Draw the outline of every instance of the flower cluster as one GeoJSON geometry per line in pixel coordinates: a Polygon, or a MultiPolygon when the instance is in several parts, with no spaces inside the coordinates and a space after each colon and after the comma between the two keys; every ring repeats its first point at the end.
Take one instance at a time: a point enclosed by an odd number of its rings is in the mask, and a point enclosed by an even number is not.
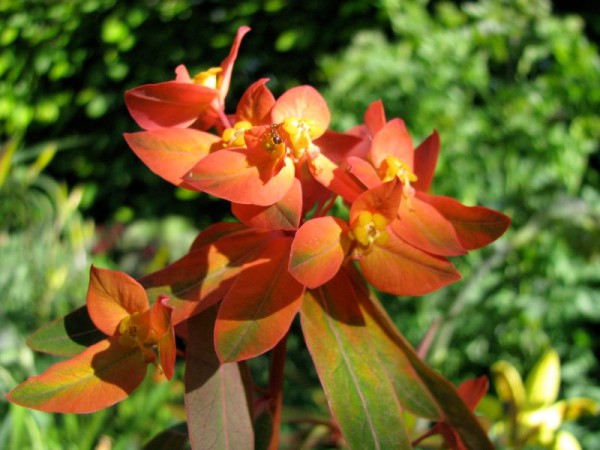
{"type": "MultiPolygon", "coordinates": [[[[387,119],[381,100],[371,104],[364,115],[364,123],[346,132],[330,130],[330,112],[324,97],[311,86],[293,87],[275,98],[263,78],[248,86],[232,114],[225,106],[236,56],[249,27],[240,27],[227,57],[220,65],[192,76],[184,66],[177,67],[175,80],[140,86],[125,93],[126,108],[142,130],[124,135],[129,146],[148,168],[173,185],[226,199],[239,223],[216,223],[201,232],[183,258],[137,281],[120,272],[92,268],[86,313],[104,337],[68,361],[58,363],[14,389],[7,397],[13,402],[46,411],[87,412],[107,406],[126,397],[141,382],[149,362],[158,365],[169,379],[175,362],[175,334],[197,352],[198,322],[215,336],[206,355],[200,357],[202,367],[215,360],[217,368],[255,357],[275,348],[283,340],[299,310],[303,332],[333,412],[346,439],[363,445],[366,431],[379,447],[395,448],[408,437],[389,433],[391,417],[402,428],[403,407],[440,423],[434,430],[457,442],[466,437],[488,449],[487,442],[471,412],[449,384],[428,368],[387,320],[364,281],[381,291],[400,296],[425,295],[461,278],[450,259],[489,244],[503,234],[511,221],[504,214],[479,206],[466,206],[451,198],[430,193],[441,140],[435,131],[416,147],[402,119],[387,119]],[[150,309],[145,290],[161,289],[159,298],[150,309]],[[362,426],[365,413],[373,425],[367,430],[362,426]],[[376,393],[372,387],[374,378],[381,380],[376,393]],[[386,411],[381,417],[371,411],[386,411]]],[[[209,382],[196,382],[190,370],[189,395],[209,382]]],[[[280,399],[281,382],[273,382],[269,398],[280,399]]],[[[70,335],[59,329],[63,322],[48,327],[45,334],[70,335]]],[[[206,428],[198,423],[190,428],[190,435],[206,428]]],[[[206,420],[193,414],[200,409],[191,407],[191,420],[206,420]]],[[[198,356],[186,354],[186,365],[198,356]]],[[[275,413],[273,439],[277,438],[275,413]]]]}
{"type": "MultiPolygon", "coordinates": [[[[243,224],[230,233],[219,234],[216,246],[228,261],[234,256],[242,260],[227,275],[227,286],[220,285],[216,299],[213,292],[195,292],[194,305],[175,314],[181,321],[215,301],[222,300],[220,317],[228,317],[226,329],[257,313],[264,317],[265,328],[273,320],[276,332],[257,334],[271,336],[260,346],[249,342],[220,354],[223,360],[237,360],[255,356],[273,347],[284,334],[300,306],[305,289],[315,289],[331,280],[341,268],[357,261],[363,277],[377,289],[396,295],[423,295],[460,279],[460,275],[448,258],[489,244],[505,231],[510,220],[501,213],[479,206],[468,207],[453,199],[429,193],[440,146],[439,136],[435,131],[416,148],[401,118],[386,119],[382,101],[374,102],[365,113],[363,124],[343,133],[330,130],[330,111],[324,98],[312,86],[297,86],[275,98],[263,78],[247,88],[233,114],[226,113],[225,102],[232,70],[242,38],[250,29],[241,27],[230,52],[221,65],[190,77],[185,66],[178,66],[176,80],[136,87],[125,94],[129,111],[143,131],[126,134],[125,139],[140,159],[156,174],[182,188],[199,191],[230,201],[233,215],[243,224]],[[350,208],[348,221],[328,214],[337,196],[350,208]]],[[[182,278],[181,271],[201,246],[196,242],[186,261],[146,280],[149,285],[174,284],[169,278],[182,278]]],[[[221,328],[217,325],[217,348],[221,328]]]]}

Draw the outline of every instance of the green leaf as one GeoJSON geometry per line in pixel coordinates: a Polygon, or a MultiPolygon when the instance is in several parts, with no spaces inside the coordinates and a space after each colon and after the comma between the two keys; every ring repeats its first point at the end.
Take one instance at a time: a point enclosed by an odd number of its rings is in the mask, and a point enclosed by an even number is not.
{"type": "Polygon", "coordinates": [[[426,387],[444,416],[444,420],[455,429],[468,449],[475,450],[493,450],[493,446],[474,414],[465,404],[459,395],[456,389],[449,381],[433,370],[420,358],[409,343],[396,328],[391,320],[381,306],[374,298],[370,299],[364,296],[360,296],[360,307],[367,322],[374,322],[369,327],[377,326],[384,330],[389,338],[400,348],[426,387]]]}
{"type": "Polygon", "coordinates": [[[28,346],[34,350],[59,356],[72,356],[78,354],[86,348],[98,342],[106,337],[94,324],[89,316],[87,308],[84,306],[77,309],[63,317],[45,325],[28,338],[27,342],[28,346]]]}
{"type": "Polygon", "coordinates": [[[216,315],[216,305],[188,320],[188,344],[186,352],[185,395],[189,434],[192,448],[199,450],[209,449],[252,450],[254,446],[254,434],[249,405],[247,400],[245,387],[238,364],[234,363],[220,364],[214,348],[213,339],[213,332],[216,315]]]}
{"type": "Polygon", "coordinates": [[[168,448],[170,450],[183,450],[188,448],[188,437],[187,426],[185,422],[182,422],[162,431],[156,435],[149,441],[145,444],[142,450],[163,450],[168,448]]]}
{"type": "MultiPolygon", "coordinates": [[[[402,406],[418,416],[438,421],[442,416],[442,412],[405,353],[395,342],[393,337],[370,315],[368,311],[363,311],[365,326],[369,330],[370,345],[373,350],[377,351],[381,362],[391,381],[402,406]]],[[[359,298],[364,302],[368,302],[369,294],[366,287],[357,274],[352,280],[359,298]]]]}
{"type": "Polygon", "coordinates": [[[318,289],[308,291],[301,311],[302,330],[332,411],[350,448],[362,449],[411,449],[410,443],[403,423],[401,406],[388,373],[378,354],[373,348],[369,331],[366,327],[353,286],[346,272],[342,270],[330,281],[318,289]]]}

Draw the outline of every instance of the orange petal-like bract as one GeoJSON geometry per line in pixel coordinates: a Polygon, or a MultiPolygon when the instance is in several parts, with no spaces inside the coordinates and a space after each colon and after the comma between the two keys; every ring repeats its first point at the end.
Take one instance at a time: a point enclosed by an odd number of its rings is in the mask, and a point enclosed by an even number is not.
{"type": "Polygon", "coordinates": [[[282,199],[272,205],[266,206],[252,205],[248,205],[236,203],[232,203],[232,212],[243,224],[260,229],[277,230],[296,230],[300,223],[302,212],[302,187],[300,181],[295,177],[291,187],[282,199]]]}
{"type": "Polygon", "coordinates": [[[176,81],[169,81],[161,83],[150,84],[134,88],[125,93],[126,104],[131,115],[141,128],[147,130],[152,130],[165,127],[173,127],[184,128],[195,122],[200,114],[209,107],[212,101],[218,97],[218,92],[211,88],[191,83],[183,83],[176,81]]]}
{"type": "Polygon", "coordinates": [[[360,258],[359,263],[364,277],[375,287],[390,294],[406,296],[417,296],[433,292],[448,284],[458,281],[461,277],[458,271],[447,259],[426,253],[404,242],[392,233],[389,240],[384,244],[374,244],[370,252],[360,258]]]}
{"type": "MultiPolygon", "coordinates": [[[[277,99],[272,111],[272,120],[275,124],[282,122],[287,118],[295,117],[293,118],[304,119],[314,121],[322,131],[319,135],[323,134],[328,127],[330,122],[330,114],[329,109],[325,100],[317,90],[310,86],[298,86],[288,90],[277,99]]],[[[313,136],[314,139],[319,136],[313,136]]]]}
{"type": "Polygon", "coordinates": [[[162,128],[153,130],[131,133],[126,133],[124,137],[130,147],[134,152],[153,172],[174,185],[180,185],[185,184],[181,177],[210,152],[212,146],[221,140],[218,136],[203,131],[192,129],[162,128]]]}
{"type": "Polygon", "coordinates": [[[96,326],[109,337],[116,334],[120,323],[124,318],[132,314],[146,312],[149,308],[149,304],[145,290],[139,283],[128,275],[122,272],[99,268],[92,266],[90,272],[90,282],[87,295],[87,306],[90,317],[96,326]]]}
{"type": "Polygon", "coordinates": [[[325,283],[335,276],[342,264],[349,244],[346,236],[348,229],[346,224],[340,219],[328,216],[313,219],[305,222],[297,232],[292,245],[289,266],[290,273],[301,283],[310,288],[315,288],[325,283]]]}
{"type": "Polygon", "coordinates": [[[501,236],[507,229],[511,221],[509,217],[497,211],[487,208],[479,206],[466,206],[454,199],[448,197],[427,195],[423,193],[417,193],[418,197],[436,208],[444,217],[451,222],[463,247],[468,250],[478,249],[491,243],[501,236]]]}
{"type": "Polygon", "coordinates": [[[209,155],[203,159],[183,178],[186,183],[200,190],[235,203],[252,204],[265,206],[274,204],[282,198],[292,186],[294,175],[294,164],[286,158],[283,167],[275,173],[274,160],[250,154],[248,149],[233,149],[224,149],[209,155]]]}
{"type": "Polygon", "coordinates": [[[399,213],[400,219],[393,224],[392,228],[400,238],[412,245],[430,253],[443,256],[451,256],[462,255],[467,253],[460,243],[453,226],[436,208],[416,197],[410,199],[410,202],[405,202],[401,204],[399,213]]]}

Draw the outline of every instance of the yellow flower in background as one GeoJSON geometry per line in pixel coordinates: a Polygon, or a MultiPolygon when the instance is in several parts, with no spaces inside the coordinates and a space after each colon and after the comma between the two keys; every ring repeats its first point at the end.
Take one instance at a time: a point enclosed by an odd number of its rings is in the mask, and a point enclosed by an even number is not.
{"type": "Polygon", "coordinates": [[[551,348],[541,356],[523,382],[522,377],[513,365],[506,361],[498,361],[492,367],[492,377],[498,398],[486,396],[481,406],[481,411],[495,422],[489,433],[499,444],[518,449],[531,445],[553,450],[581,450],[582,448],[576,437],[568,431],[560,429],[564,422],[577,419],[586,414],[598,414],[600,407],[593,399],[582,397],[563,400],[558,400],[560,385],[560,360],[557,351],[551,348]]]}

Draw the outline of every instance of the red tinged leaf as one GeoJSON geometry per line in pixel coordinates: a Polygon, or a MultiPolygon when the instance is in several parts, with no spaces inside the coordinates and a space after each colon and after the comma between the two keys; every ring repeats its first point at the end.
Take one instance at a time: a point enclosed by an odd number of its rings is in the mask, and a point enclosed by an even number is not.
{"type": "Polygon", "coordinates": [[[192,448],[199,450],[212,450],[216,449],[233,450],[253,450],[255,442],[251,414],[242,375],[238,364],[234,363],[221,364],[215,352],[213,341],[213,332],[216,313],[216,306],[189,320],[189,338],[186,351],[185,388],[185,401],[189,434],[192,448]]]}
{"type": "Polygon", "coordinates": [[[235,203],[250,204],[265,206],[272,205],[281,199],[292,186],[294,175],[294,164],[286,158],[280,170],[276,171],[273,160],[268,157],[258,157],[244,149],[224,149],[209,155],[203,159],[184,177],[184,181],[195,188],[208,193],[235,203]]]}
{"type": "MultiPolygon", "coordinates": [[[[281,123],[287,118],[294,118],[314,121],[318,128],[322,130],[322,135],[329,126],[330,120],[330,112],[325,100],[317,90],[310,86],[305,85],[295,87],[288,90],[277,99],[272,111],[272,121],[275,123],[281,123]]],[[[319,136],[313,136],[314,139],[319,136]]]]}
{"type": "Polygon", "coordinates": [[[27,345],[35,351],[47,353],[58,356],[72,356],[77,354],[84,350],[88,347],[106,338],[106,335],[95,326],[90,317],[87,308],[84,306],[73,311],[65,316],[45,325],[30,336],[27,340],[27,345]]]}
{"type": "Polygon", "coordinates": [[[196,84],[174,81],[168,81],[160,83],[144,85],[130,90],[125,93],[125,102],[132,117],[142,129],[149,130],[174,127],[185,128],[192,124],[204,110],[208,108],[212,101],[219,95],[217,90],[196,84]]]}
{"type": "Polygon", "coordinates": [[[215,346],[221,362],[239,361],[260,355],[274,347],[288,331],[292,321],[300,307],[305,288],[293,278],[287,269],[291,241],[291,237],[282,237],[272,241],[257,258],[265,262],[244,269],[235,281],[221,303],[215,328],[215,346]]]}
{"type": "Polygon", "coordinates": [[[390,223],[396,219],[398,214],[398,210],[402,199],[402,189],[400,184],[396,178],[391,181],[381,184],[378,186],[362,193],[354,202],[350,210],[350,223],[353,224],[361,212],[368,211],[373,214],[377,213],[381,215],[390,223]]]}
{"type": "Polygon", "coordinates": [[[388,337],[401,349],[437,404],[443,415],[442,420],[455,431],[455,435],[460,438],[459,444],[470,450],[493,450],[493,446],[474,414],[454,386],[437,372],[428,367],[417,354],[412,347],[400,333],[381,305],[374,298],[368,299],[359,296],[361,310],[370,329],[376,327],[384,330],[388,337]]]}
{"type": "Polygon", "coordinates": [[[401,239],[414,246],[429,253],[442,256],[452,256],[463,255],[467,253],[459,241],[453,226],[438,210],[417,197],[413,197],[402,202],[398,211],[399,219],[392,224],[392,229],[401,239]]]}
{"type": "Polygon", "coordinates": [[[182,175],[186,174],[195,164],[209,153],[212,146],[221,140],[218,136],[205,132],[193,129],[166,128],[125,134],[124,137],[130,147],[148,168],[167,181],[175,185],[183,185],[182,175]]]}
{"type": "Polygon", "coordinates": [[[356,177],[360,182],[370,189],[376,187],[382,182],[380,177],[374,167],[368,162],[360,158],[356,157],[352,157],[348,159],[349,171],[352,175],[356,177]]]}
{"type": "Polygon", "coordinates": [[[433,131],[433,133],[424,140],[416,149],[414,157],[414,172],[417,177],[417,181],[413,182],[413,186],[416,190],[425,192],[429,191],[432,182],[440,148],[440,140],[437,131],[433,131]]]}
{"type": "Polygon", "coordinates": [[[364,115],[364,121],[371,135],[373,136],[379,132],[386,124],[386,118],[382,100],[378,100],[371,103],[367,109],[364,115]]]}
{"type": "Polygon", "coordinates": [[[388,122],[373,138],[370,154],[370,159],[374,167],[379,168],[386,157],[392,156],[407,165],[410,170],[414,172],[414,149],[411,137],[404,123],[401,119],[396,118],[388,122]]]}
{"type": "Polygon", "coordinates": [[[241,42],[244,36],[250,31],[250,27],[246,26],[242,26],[238,28],[234,41],[227,57],[221,62],[220,66],[222,70],[222,76],[219,88],[219,92],[221,100],[224,100],[228,92],[234,63],[237,57],[241,42]]]}
{"type": "Polygon", "coordinates": [[[213,224],[199,233],[190,247],[190,251],[215,242],[224,237],[240,234],[252,233],[254,231],[249,229],[246,225],[240,223],[228,222],[222,222],[213,224]]]}
{"type": "Polygon", "coordinates": [[[172,320],[175,325],[208,307],[215,302],[221,300],[235,278],[246,266],[262,262],[256,258],[260,252],[271,240],[270,233],[249,229],[238,224],[218,224],[201,233],[193,245],[193,250],[180,259],[163,269],[144,277],[139,281],[147,288],[169,286],[172,293],[168,304],[174,308],[172,320]]]}
{"type": "Polygon", "coordinates": [[[73,413],[90,413],[110,406],[127,398],[145,377],[147,365],[139,348],[122,346],[116,338],[111,340],[105,339],[93,345],[71,359],[54,364],[41,374],[30,378],[11,391],[6,397],[12,402],[30,408],[48,412],[73,413]]]}
{"type": "Polygon", "coordinates": [[[330,216],[312,219],[304,223],[296,233],[291,248],[289,263],[289,272],[301,283],[310,288],[316,288],[333,278],[341,267],[349,247],[349,241],[347,237],[348,227],[343,220],[330,216]]]}
{"type": "Polygon", "coordinates": [[[266,86],[268,79],[264,78],[252,84],[245,92],[239,102],[236,111],[236,121],[247,121],[254,125],[270,125],[270,117],[271,110],[275,103],[275,99],[272,93],[266,86]]]}
{"type": "Polygon", "coordinates": [[[150,314],[151,328],[155,334],[159,336],[158,345],[160,364],[166,378],[169,380],[173,378],[176,355],[176,346],[174,329],[171,321],[172,311],[172,307],[167,306],[168,296],[160,296],[156,301],[153,306],[150,314]]]}
{"type": "Polygon", "coordinates": [[[320,154],[310,162],[309,165],[310,171],[314,179],[334,193],[340,196],[346,201],[351,202],[355,200],[357,196],[361,194],[363,189],[349,173],[346,169],[342,169],[331,161],[323,154],[320,154]]]}
{"type": "Polygon", "coordinates": [[[507,216],[497,211],[479,206],[466,206],[454,199],[448,197],[427,195],[423,193],[418,193],[418,197],[431,205],[439,211],[445,218],[451,222],[463,247],[469,250],[477,249],[487,245],[494,241],[504,233],[510,225],[511,219],[507,216]]]}
{"type": "Polygon", "coordinates": [[[302,214],[302,187],[299,179],[294,178],[292,186],[282,199],[270,206],[247,205],[232,203],[232,212],[238,220],[251,227],[270,230],[296,230],[299,226],[302,214]]]}
{"type": "Polygon", "coordinates": [[[149,310],[149,303],[144,288],[134,279],[122,272],[99,268],[92,266],[90,272],[90,281],[86,301],[89,314],[95,325],[104,333],[109,336],[115,335],[121,320],[130,315],[137,312],[143,312],[149,310]]]}
{"type": "Polygon", "coordinates": [[[327,130],[324,134],[314,141],[314,144],[318,146],[320,150],[320,153],[324,155],[336,165],[342,165],[347,156],[354,152],[356,146],[361,144],[362,140],[360,137],[354,135],[327,130]]]}
{"type": "Polygon", "coordinates": [[[473,411],[487,392],[489,388],[489,382],[486,376],[482,376],[477,378],[464,381],[458,388],[457,391],[469,409],[473,411]]]}
{"type": "Polygon", "coordinates": [[[364,255],[359,260],[360,267],[364,276],[372,285],[378,289],[391,294],[405,296],[415,296],[430,293],[456,281],[460,280],[461,276],[454,266],[447,259],[429,254],[406,243],[390,232],[390,238],[384,245],[374,244],[371,251],[364,255]]]}
{"type": "Polygon", "coordinates": [[[301,311],[302,331],[332,412],[338,423],[349,448],[364,449],[411,449],[402,418],[402,409],[386,369],[373,346],[373,342],[365,325],[352,284],[343,270],[331,281],[317,289],[307,291],[301,311]]]}

